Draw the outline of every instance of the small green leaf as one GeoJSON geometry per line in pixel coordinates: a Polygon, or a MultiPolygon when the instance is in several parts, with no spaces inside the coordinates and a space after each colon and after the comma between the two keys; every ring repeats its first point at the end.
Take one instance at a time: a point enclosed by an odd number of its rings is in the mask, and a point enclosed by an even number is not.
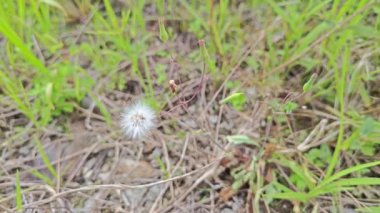
{"type": "Polygon", "coordinates": [[[314,83],[315,77],[316,79],[316,74],[313,74],[310,78],[303,86],[303,92],[305,93],[309,92],[312,88],[314,83]]]}
{"type": "Polygon", "coordinates": [[[260,145],[256,142],[252,140],[252,139],[245,135],[234,135],[230,136],[227,136],[227,140],[231,143],[238,145],[241,144],[246,144],[258,146],[260,145]]]}
{"type": "Polygon", "coordinates": [[[290,179],[291,182],[295,184],[298,190],[303,191],[305,190],[307,186],[305,181],[298,175],[294,173],[292,174],[291,174],[289,179],[290,179]]]}
{"type": "Polygon", "coordinates": [[[374,130],[375,126],[375,120],[371,117],[367,117],[364,121],[360,129],[361,131],[360,130],[361,135],[366,136],[367,136],[374,130]]]}
{"type": "Polygon", "coordinates": [[[231,188],[236,191],[240,189],[243,184],[244,184],[242,180],[236,180],[232,185],[232,187],[231,188]]]}
{"type": "Polygon", "coordinates": [[[244,99],[245,101],[245,97],[244,93],[238,92],[236,93],[235,93],[222,100],[219,102],[220,104],[231,103],[235,101],[244,99]]]}
{"type": "Polygon", "coordinates": [[[284,109],[285,113],[289,114],[290,113],[292,113],[296,108],[297,110],[298,104],[291,101],[289,102],[287,102],[283,107],[283,111],[284,109]]]}
{"type": "Polygon", "coordinates": [[[46,97],[48,104],[49,108],[53,110],[54,110],[54,105],[52,101],[53,85],[53,83],[49,82],[46,87],[45,92],[46,97]]]}
{"type": "Polygon", "coordinates": [[[363,154],[367,156],[373,156],[375,153],[375,146],[374,148],[373,144],[365,144],[361,146],[360,149],[363,154]]]}
{"type": "Polygon", "coordinates": [[[343,143],[343,149],[345,150],[349,149],[356,150],[360,149],[360,143],[359,138],[360,140],[360,134],[359,130],[355,130],[343,143]]]}
{"type": "Polygon", "coordinates": [[[231,103],[233,108],[237,110],[241,110],[243,107],[245,103],[246,99],[246,97],[244,93],[235,93],[227,97],[219,102],[220,104],[231,103]]]}
{"type": "Polygon", "coordinates": [[[328,145],[324,144],[322,144],[320,148],[320,159],[325,161],[326,162],[330,161],[330,158],[331,160],[332,155],[331,151],[328,145]]]}
{"type": "Polygon", "coordinates": [[[164,25],[163,20],[159,20],[159,33],[161,34],[159,34],[161,41],[166,42],[168,41],[169,37],[169,36],[166,30],[164,25]]]}

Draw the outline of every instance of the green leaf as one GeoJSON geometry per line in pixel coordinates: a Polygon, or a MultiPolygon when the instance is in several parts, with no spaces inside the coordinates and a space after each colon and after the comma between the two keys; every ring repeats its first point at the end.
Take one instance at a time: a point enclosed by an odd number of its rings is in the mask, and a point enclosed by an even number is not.
{"type": "Polygon", "coordinates": [[[305,154],[305,157],[315,165],[319,167],[323,167],[323,166],[327,165],[332,156],[332,154],[330,150],[328,145],[324,144],[322,144],[320,148],[314,148],[309,151],[309,152],[305,154]]]}
{"type": "Polygon", "coordinates": [[[97,96],[91,93],[89,95],[99,109],[102,114],[103,115],[108,126],[111,126],[112,125],[111,116],[106,107],[97,97],[97,96]]]}
{"type": "Polygon", "coordinates": [[[241,98],[245,97],[244,93],[235,93],[231,95],[220,101],[221,105],[222,104],[235,101],[236,100],[243,99],[241,98]]]}
{"type": "Polygon", "coordinates": [[[322,183],[317,187],[320,187],[329,183],[333,182],[333,181],[338,179],[344,176],[355,172],[360,171],[367,168],[375,166],[380,165],[380,161],[375,161],[377,162],[373,162],[357,165],[344,170],[340,171],[326,179],[322,181],[322,183]]]}
{"type": "Polygon", "coordinates": [[[219,102],[220,104],[231,103],[233,107],[237,110],[239,110],[244,106],[246,99],[246,97],[244,93],[233,93],[233,94],[227,97],[219,102]]]}
{"type": "Polygon", "coordinates": [[[380,39],[380,35],[377,30],[376,27],[371,26],[367,26],[363,24],[359,24],[350,28],[355,31],[356,36],[361,37],[365,39],[380,39]]]}
{"type": "Polygon", "coordinates": [[[329,29],[331,28],[331,25],[325,22],[321,22],[320,24],[312,28],[314,29],[311,31],[304,37],[302,39],[299,43],[298,47],[295,51],[295,53],[299,53],[303,51],[314,41],[323,33],[324,33],[329,29]]]}
{"type": "Polygon", "coordinates": [[[294,174],[291,174],[289,179],[290,179],[291,182],[295,184],[296,188],[300,191],[304,191],[305,190],[307,186],[304,180],[297,175],[298,174],[292,173],[294,174]]]}
{"type": "Polygon", "coordinates": [[[327,184],[325,184],[321,187],[316,188],[316,189],[311,191],[310,194],[314,196],[315,196],[332,192],[331,189],[340,189],[338,190],[347,189],[347,187],[350,191],[351,187],[364,185],[365,186],[376,185],[380,185],[380,178],[372,178],[362,177],[360,178],[351,178],[341,179],[331,183],[327,184]]]}
{"type": "Polygon", "coordinates": [[[290,101],[286,103],[283,107],[283,110],[286,111],[284,112],[288,114],[291,113],[296,109],[297,109],[298,105],[297,103],[290,101]]]}
{"type": "Polygon", "coordinates": [[[360,142],[359,144],[360,132],[357,130],[353,132],[343,143],[343,149],[346,150],[349,148],[355,150],[361,149],[360,148],[360,142]]]}
{"type": "Polygon", "coordinates": [[[376,121],[371,117],[367,117],[364,121],[361,127],[360,131],[361,135],[367,136],[374,130],[376,121]]]}
{"type": "Polygon", "coordinates": [[[167,42],[169,38],[169,36],[166,30],[164,25],[163,20],[159,20],[159,32],[160,38],[163,42],[167,42]]]}
{"type": "Polygon", "coordinates": [[[273,199],[280,199],[295,200],[303,202],[307,202],[311,197],[307,196],[309,195],[305,193],[295,192],[287,192],[283,193],[279,193],[266,196],[273,199]]]}
{"type": "Polygon", "coordinates": [[[328,145],[324,144],[322,144],[320,150],[320,159],[326,162],[327,162],[331,159],[332,155],[331,151],[328,145]]]}
{"type": "Polygon", "coordinates": [[[316,181],[311,177],[311,173],[306,166],[302,167],[296,164],[295,162],[282,158],[281,160],[277,162],[279,164],[285,167],[286,167],[290,168],[293,172],[295,174],[299,177],[299,179],[303,181],[308,187],[309,189],[313,189],[315,186],[316,181]]]}
{"type": "Polygon", "coordinates": [[[49,185],[53,185],[53,181],[47,176],[37,170],[33,169],[29,171],[31,172],[30,173],[34,176],[41,180],[45,183],[49,185]]]}
{"type": "Polygon", "coordinates": [[[117,19],[117,18],[114,11],[110,1],[109,0],[105,0],[103,1],[107,14],[107,15],[112,25],[112,27],[115,28],[111,30],[119,29],[119,25],[117,19]]]}
{"type": "Polygon", "coordinates": [[[351,186],[368,185],[366,186],[373,185],[380,185],[380,178],[372,178],[362,177],[360,178],[353,178],[341,179],[331,184],[331,185],[338,186],[351,186]]]}
{"type": "Polygon", "coordinates": [[[358,212],[369,213],[376,213],[380,212],[380,206],[375,206],[377,207],[365,207],[357,209],[354,209],[358,212]]]}
{"type": "Polygon", "coordinates": [[[240,189],[243,184],[244,184],[242,179],[237,179],[239,180],[235,180],[231,187],[232,189],[236,191],[240,189]]]}
{"type": "Polygon", "coordinates": [[[365,143],[367,144],[364,144],[361,146],[360,147],[361,152],[365,155],[368,156],[373,156],[375,153],[375,148],[373,143],[369,144],[370,143],[365,143]]]}
{"type": "Polygon", "coordinates": [[[255,141],[252,140],[252,139],[245,135],[233,135],[231,136],[227,136],[227,140],[231,143],[235,144],[236,145],[242,144],[246,144],[258,146],[260,145],[255,141]]]}
{"type": "Polygon", "coordinates": [[[314,73],[310,78],[303,86],[303,92],[305,93],[309,92],[312,88],[314,83],[314,81],[316,77],[316,76],[314,73]]]}
{"type": "Polygon", "coordinates": [[[0,33],[2,33],[4,37],[6,37],[10,43],[11,43],[16,47],[17,47],[26,60],[27,61],[41,71],[42,73],[48,75],[49,71],[45,66],[43,62],[37,57],[34,54],[27,43],[25,43],[12,27],[2,16],[2,10],[0,13],[0,33]]]}

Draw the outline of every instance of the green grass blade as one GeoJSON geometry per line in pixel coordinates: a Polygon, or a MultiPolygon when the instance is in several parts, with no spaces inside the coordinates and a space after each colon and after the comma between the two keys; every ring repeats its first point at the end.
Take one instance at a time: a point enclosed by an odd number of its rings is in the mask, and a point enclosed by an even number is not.
{"type": "Polygon", "coordinates": [[[96,105],[97,106],[104,117],[106,122],[108,126],[111,126],[112,125],[111,116],[106,107],[97,97],[97,96],[91,93],[89,94],[91,98],[95,103],[96,105]]]}
{"type": "Polygon", "coordinates": [[[334,182],[330,184],[333,187],[351,186],[355,186],[368,185],[366,186],[373,185],[380,185],[380,178],[365,177],[362,177],[358,178],[353,178],[341,179],[334,182]]]}
{"type": "Polygon", "coordinates": [[[49,185],[53,185],[53,181],[47,176],[37,170],[33,169],[31,171],[30,169],[30,173],[37,178],[41,180],[45,183],[49,185]]]}
{"type": "MultiPolygon", "coordinates": [[[[340,122],[338,138],[336,144],[332,159],[327,169],[325,178],[328,178],[333,172],[338,162],[344,140],[345,128],[345,108],[346,110],[345,101],[345,96],[346,80],[347,74],[349,67],[349,63],[350,53],[348,45],[349,41],[349,35],[343,35],[340,40],[343,44],[341,48],[342,53],[338,53],[338,55],[342,54],[342,62],[341,69],[337,68],[334,70],[335,82],[336,85],[335,88],[337,94],[336,98],[339,104],[339,118],[340,122]]],[[[333,60],[331,63],[335,63],[333,60]]]]}
{"type": "Polygon", "coordinates": [[[35,138],[35,144],[36,142],[38,152],[43,162],[48,169],[51,174],[52,174],[54,178],[58,178],[57,173],[55,169],[51,163],[48,156],[45,151],[39,139],[35,138]]]}
{"type": "Polygon", "coordinates": [[[192,7],[191,6],[187,1],[181,0],[180,2],[191,15],[200,23],[201,23],[202,27],[207,30],[209,28],[207,23],[206,22],[198,12],[192,7]]]}
{"type": "Polygon", "coordinates": [[[295,23],[298,21],[291,13],[287,13],[286,10],[282,9],[275,1],[271,0],[267,0],[267,2],[271,7],[274,11],[276,13],[285,21],[289,24],[289,26],[291,29],[295,34],[296,35],[300,34],[301,28],[295,23]]]}
{"type": "Polygon", "coordinates": [[[350,190],[354,189],[351,187],[361,186],[380,185],[380,178],[375,178],[369,177],[371,178],[365,177],[361,177],[359,178],[351,178],[341,179],[331,183],[320,186],[314,190],[310,191],[310,195],[314,197],[318,196],[318,195],[336,192],[344,190],[350,190]]]}
{"type": "Polygon", "coordinates": [[[2,88],[6,95],[10,97],[16,104],[20,111],[34,123],[35,123],[36,125],[37,121],[34,116],[31,106],[30,106],[28,98],[21,82],[13,78],[12,78],[2,71],[0,69],[0,87],[2,88]]]}
{"type": "Polygon", "coordinates": [[[333,26],[325,22],[323,22],[318,25],[310,32],[304,37],[302,39],[299,43],[299,47],[296,49],[294,54],[298,54],[302,52],[303,51],[323,33],[324,33],[333,26]]]}
{"type": "Polygon", "coordinates": [[[17,169],[16,176],[16,208],[18,211],[22,211],[23,210],[22,197],[21,185],[20,182],[19,172],[17,169]]]}
{"type": "Polygon", "coordinates": [[[367,168],[372,167],[379,165],[380,165],[380,161],[375,161],[377,162],[372,162],[364,164],[357,165],[353,167],[343,170],[333,175],[329,178],[325,179],[322,183],[328,183],[338,179],[346,175],[362,170],[367,168]]]}
{"type": "MultiPolygon", "coordinates": [[[[24,42],[22,40],[18,35],[12,28],[6,20],[5,18],[0,15],[0,31],[12,44],[18,48],[26,60],[33,65],[42,72],[46,74],[49,72],[48,70],[42,62],[42,61],[37,58],[29,48],[27,44],[24,42]]],[[[0,11],[0,14],[4,12],[0,11]]]]}
{"type": "Polygon", "coordinates": [[[311,197],[307,196],[309,195],[305,193],[295,192],[284,192],[286,193],[281,193],[275,194],[268,196],[268,197],[276,199],[281,199],[294,200],[303,202],[307,202],[311,197]]]}
{"type": "Polygon", "coordinates": [[[112,27],[115,28],[111,30],[115,30],[120,28],[119,27],[118,21],[112,6],[109,0],[104,0],[103,3],[104,1],[105,10],[106,8],[107,15],[112,25],[112,27]]]}
{"type": "Polygon", "coordinates": [[[364,208],[354,209],[358,212],[367,213],[376,213],[380,212],[380,206],[375,206],[377,207],[362,207],[364,208]]]}

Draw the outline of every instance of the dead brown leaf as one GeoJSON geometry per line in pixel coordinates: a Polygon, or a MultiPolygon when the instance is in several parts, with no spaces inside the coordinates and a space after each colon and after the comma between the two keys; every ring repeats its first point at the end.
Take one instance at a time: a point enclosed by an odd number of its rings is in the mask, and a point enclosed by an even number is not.
{"type": "Polygon", "coordinates": [[[224,187],[220,192],[219,195],[221,199],[225,202],[229,201],[235,194],[237,192],[234,190],[229,186],[226,186],[228,187],[224,187]]]}
{"type": "Polygon", "coordinates": [[[118,165],[115,172],[115,176],[114,177],[115,181],[122,183],[126,183],[132,181],[147,178],[152,178],[157,176],[161,174],[159,170],[152,167],[148,162],[144,161],[136,161],[129,159],[123,159],[118,165]]]}

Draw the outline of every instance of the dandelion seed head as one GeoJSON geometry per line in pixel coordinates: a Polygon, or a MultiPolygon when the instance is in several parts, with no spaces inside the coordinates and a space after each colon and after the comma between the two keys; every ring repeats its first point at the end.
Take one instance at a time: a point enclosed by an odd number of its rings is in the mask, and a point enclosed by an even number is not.
{"type": "Polygon", "coordinates": [[[140,102],[125,108],[121,116],[121,126],[123,130],[126,135],[127,136],[132,139],[140,139],[147,135],[152,129],[154,127],[155,123],[155,114],[153,110],[147,105],[140,102]]]}

